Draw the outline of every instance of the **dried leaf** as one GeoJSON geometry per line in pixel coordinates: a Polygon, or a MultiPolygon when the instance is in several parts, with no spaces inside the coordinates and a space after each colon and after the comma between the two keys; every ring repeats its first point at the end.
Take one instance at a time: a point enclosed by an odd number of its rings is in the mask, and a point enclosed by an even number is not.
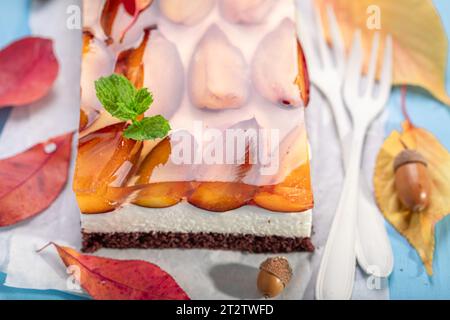
{"type": "Polygon", "coordinates": [[[434,231],[436,223],[450,213],[450,154],[429,131],[412,126],[407,120],[403,126],[403,132],[394,131],[386,140],[378,156],[374,179],[376,200],[385,217],[394,227],[398,232],[402,234],[417,251],[425,266],[427,273],[431,276],[435,243],[434,231]],[[431,204],[427,210],[421,213],[412,213],[401,204],[397,196],[394,184],[395,180],[393,166],[395,157],[405,148],[404,143],[408,149],[417,150],[427,159],[429,173],[432,181],[431,204]]]}
{"type": "MultiPolygon", "coordinates": [[[[383,35],[392,34],[394,41],[394,83],[398,85],[405,84],[422,87],[429,91],[434,97],[450,106],[450,98],[445,89],[445,84],[448,48],[448,42],[444,27],[438,13],[431,0],[360,0],[356,1],[340,0],[315,0],[325,16],[326,5],[331,5],[335,10],[346,44],[349,49],[356,27],[363,31],[363,44],[366,51],[365,69],[367,68],[374,31],[378,31],[383,35]],[[379,14],[380,30],[371,30],[376,24],[378,12],[379,14]]],[[[382,44],[379,54],[381,55],[384,49],[382,44]]]]}
{"type": "Polygon", "coordinates": [[[52,40],[40,38],[33,38],[32,37],[22,39],[12,44],[0,51],[0,108],[8,106],[22,106],[36,101],[47,95],[57,77],[59,69],[59,65],[53,51],[53,44],[52,40]]]}
{"type": "Polygon", "coordinates": [[[180,287],[171,276],[156,265],[144,261],[130,260],[119,260],[80,254],[80,253],[73,249],[53,244],[56,248],[62,260],[66,266],[76,266],[80,268],[79,278],[80,284],[93,299],[100,300],[189,300],[188,296],[180,287]]]}
{"type": "Polygon", "coordinates": [[[67,180],[71,151],[72,133],[54,138],[45,143],[40,144],[14,157],[2,160],[0,160],[0,227],[10,226],[39,214],[50,206],[60,193],[65,185],[67,180]]]}

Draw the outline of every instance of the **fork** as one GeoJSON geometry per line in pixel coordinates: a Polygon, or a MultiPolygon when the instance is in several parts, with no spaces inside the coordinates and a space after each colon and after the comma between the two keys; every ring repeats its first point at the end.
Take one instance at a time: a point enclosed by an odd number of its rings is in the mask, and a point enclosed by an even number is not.
{"type": "Polygon", "coordinates": [[[375,77],[378,57],[379,39],[379,34],[375,33],[365,88],[361,88],[362,78],[363,51],[361,41],[361,33],[359,29],[355,34],[346,72],[344,84],[344,98],[353,121],[353,133],[343,190],[322,259],[316,285],[316,297],[321,300],[326,299],[351,299],[355,274],[355,248],[356,218],[360,173],[360,168],[365,137],[370,124],[374,121],[381,112],[386,104],[390,94],[392,82],[392,39],[389,35],[386,40],[380,81],[375,91],[375,77]]]}
{"type": "MultiPolygon", "coordinates": [[[[303,47],[307,56],[312,81],[324,95],[332,107],[334,117],[343,155],[344,167],[348,164],[349,156],[348,149],[352,131],[352,125],[347,111],[343,103],[342,90],[345,70],[345,48],[334,11],[328,5],[327,10],[327,16],[333,45],[331,51],[328,47],[324,38],[322,19],[317,9],[315,9],[315,26],[317,37],[315,42],[309,31],[309,25],[305,24],[305,17],[301,17],[299,25],[301,29],[299,33],[301,38],[303,47]],[[319,48],[314,51],[314,46],[319,48]]],[[[358,199],[358,210],[357,229],[355,247],[358,263],[365,272],[380,277],[387,277],[393,270],[393,256],[392,251],[383,220],[374,202],[367,182],[361,176],[360,180],[361,192],[358,199]]]]}

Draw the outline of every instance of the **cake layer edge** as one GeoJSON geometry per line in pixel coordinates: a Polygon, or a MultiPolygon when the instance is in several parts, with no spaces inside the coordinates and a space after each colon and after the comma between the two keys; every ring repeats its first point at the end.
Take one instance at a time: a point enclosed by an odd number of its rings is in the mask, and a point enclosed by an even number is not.
{"type": "Polygon", "coordinates": [[[102,248],[117,249],[200,249],[227,250],[254,253],[279,253],[302,252],[313,252],[315,249],[309,237],[304,237],[290,238],[275,236],[263,236],[230,234],[208,233],[184,233],[162,232],[154,232],[144,233],[140,232],[128,233],[87,233],[82,231],[83,243],[83,251],[89,253],[94,252],[102,248]]]}

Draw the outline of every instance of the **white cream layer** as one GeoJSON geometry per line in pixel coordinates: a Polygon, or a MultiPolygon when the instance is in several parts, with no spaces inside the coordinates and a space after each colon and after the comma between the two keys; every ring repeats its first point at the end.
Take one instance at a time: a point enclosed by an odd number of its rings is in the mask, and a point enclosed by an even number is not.
{"type": "Polygon", "coordinates": [[[163,209],[151,209],[130,205],[111,213],[95,215],[81,215],[83,231],[89,233],[110,233],[119,232],[123,233],[142,232],[207,233],[238,234],[247,234],[261,236],[306,237],[310,237],[312,220],[311,210],[301,213],[274,213],[258,207],[248,206],[224,213],[213,213],[196,208],[186,202],[169,208],[163,209]]]}

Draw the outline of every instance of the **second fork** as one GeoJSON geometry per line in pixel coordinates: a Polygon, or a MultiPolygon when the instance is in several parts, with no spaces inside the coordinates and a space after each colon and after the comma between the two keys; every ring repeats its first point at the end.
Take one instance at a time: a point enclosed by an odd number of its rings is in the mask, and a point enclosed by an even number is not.
{"type": "Polygon", "coordinates": [[[363,54],[361,40],[361,31],[357,30],[349,59],[352,63],[347,65],[344,88],[344,98],[353,119],[353,134],[350,155],[347,166],[345,180],[337,211],[334,218],[319,270],[316,287],[316,297],[321,300],[326,299],[350,299],[352,294],[355,274],[356,260],[355,248],[356,230],[356,217],[359,191],[360,169],[362,154],[366,133],[370,125],[382,111],[390,94],[392,78],[392,38],[388,36],[386,42],[382,70],[377,94],[374,93],[379,41],[379,35],[375,34],[371,55],[366,87],[361,95],[363,54]]]}
{"type": "MultiPolygon", "coordinates": [[[[315,9],[315,23],[311,23],[315,28],[315,35],[311,32],[309,24],[304,14],[300,11],[300,34],[304,48],[308,58],[312,81],[325,96],[331,105],[343,156],[344,167],[348,165],[349,154],[348,150],[351,142],[352,126],[346,109],[344,105],[341,91],[343,83],[345,68],[345,49],[336,18],[331,6],[327,6],[328,25],[333,46],[329,49],[324,36],[322,19],[319,12],[315,9]]],[[[372,274],[378,277],[387,277],[393,269],[393,255],[381,215],[376,207],[367,183],[361,175],[360,183],[361,191],[358,198],[358,207],[357,230],[355,245],[356,254],[359,265],[367,274],[372,274]]]]}

